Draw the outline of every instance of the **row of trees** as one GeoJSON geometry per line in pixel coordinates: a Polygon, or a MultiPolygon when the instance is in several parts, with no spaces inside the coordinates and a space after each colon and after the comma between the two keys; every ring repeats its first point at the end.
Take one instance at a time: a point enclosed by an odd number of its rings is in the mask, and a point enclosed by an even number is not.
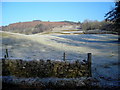
{"type": "Polygon", "coordinates": [[[107,26],[112,26],[112,23],[103,21],[100,21],[100,22],[96,20],[95,21],[91,20],[84,20],[83,24],[82,22],[81,25],[81,29],[86,31],[89,30],[94,30],[98,29],[103,30],[111,30],[113,29],[109,29],[111,28],[107,26]]]}

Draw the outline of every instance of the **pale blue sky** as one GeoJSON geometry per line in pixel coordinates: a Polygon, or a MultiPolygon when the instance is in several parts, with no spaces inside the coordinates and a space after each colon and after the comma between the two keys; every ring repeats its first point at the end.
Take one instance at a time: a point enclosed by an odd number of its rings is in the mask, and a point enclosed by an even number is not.
{"type": "Polygon", "coordinates": [[[62,21],[66,20],[71,21],[79,21],[81,22],[85,20],[85,19],[96,20],[101,21],[105,19],[104,17],[105,13],[106,13],[114,7],[114,2],[2,2],[2,25],[7,25],[11,23],[20,22],[30,21],[34,20],[51,21],[62,21]]]}
{"type": "Polygon", "coordinates": [[[114,2],[116,0],[43,0],[45,1],[41,0],[0,0],[3,2],[114,2]]]}

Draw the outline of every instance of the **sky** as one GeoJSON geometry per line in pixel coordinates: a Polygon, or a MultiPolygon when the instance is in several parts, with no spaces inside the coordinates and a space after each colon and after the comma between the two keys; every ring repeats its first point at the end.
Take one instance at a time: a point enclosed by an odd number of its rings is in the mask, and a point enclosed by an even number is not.
{"type": "Polygon", "coordinates": [[[0,0],[3,2],[114,2],[116,0],[0,0]]]}
{"type": "Polygon", "coordinates": [[[0,0],[3,2],[114,2],[116,0],[43,0],[45,1],[41,0],[0,0]]]}
{"type": "Polygon", "coordinates": [[[34,20],[51,21],[65,21],[63,20],[69,21],[73,21],[78,22],[78,21],[82,22],[86,19],[92,20],[96,20],[101,21],[105,19],[105,14],[111,10],[113,7],[114,9],[114,2],[2,2],[2,24],[3,26],[8,25],[12,23],[21,22],[31,21],[34,20]]]}

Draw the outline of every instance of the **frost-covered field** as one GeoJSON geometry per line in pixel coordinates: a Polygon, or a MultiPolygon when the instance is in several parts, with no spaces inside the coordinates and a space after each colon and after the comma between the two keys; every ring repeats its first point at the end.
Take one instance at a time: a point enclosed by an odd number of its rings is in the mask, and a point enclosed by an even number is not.
{"type": "Polygon", "coordinates": [[[58,35],[50,34],[45,34],[27,35],[17,34],[13,33],[3,32],[0,40],[2,40],[2,47],[0,47],[0,50],[2,50],[2,58],[4,55],[6,47],[7,48],[9,52],[9,58],[20,58],[29,60],[34,59],[45,59],[58,60],[62,60],[63,53],[66,52],[66,59],[68,59],[70,61],[77,60],[81,60],[86,59],[87,55],[88,52],[92,53],[92,67],[93,77],[95,77],[101,81],[99,82],[103,85],[118,85],[118,83],[120,83],[118,79],[119,74],[118,69],[118,65],[120,65],[120,64],[118,61],[118,49],[120,46],[117,41],[118,37],[117,35],[107,34],[90,34],[72,35],[64,35],[56,34],[58,35]]]}

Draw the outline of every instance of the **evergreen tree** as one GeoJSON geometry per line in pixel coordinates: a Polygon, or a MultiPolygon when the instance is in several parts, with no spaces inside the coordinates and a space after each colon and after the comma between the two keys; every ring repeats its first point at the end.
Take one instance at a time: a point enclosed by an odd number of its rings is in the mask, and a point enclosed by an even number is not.
{"type": "Polygon", "coordinates": [[[113,22],[115,30],[114,28],[114,30],[118,32],[119,36],[120,34],[120,0],[117,0],[115,3],[115,8],[110,11],[105,15],[106,19],[106,21],[108,21],[113,22]]]}

